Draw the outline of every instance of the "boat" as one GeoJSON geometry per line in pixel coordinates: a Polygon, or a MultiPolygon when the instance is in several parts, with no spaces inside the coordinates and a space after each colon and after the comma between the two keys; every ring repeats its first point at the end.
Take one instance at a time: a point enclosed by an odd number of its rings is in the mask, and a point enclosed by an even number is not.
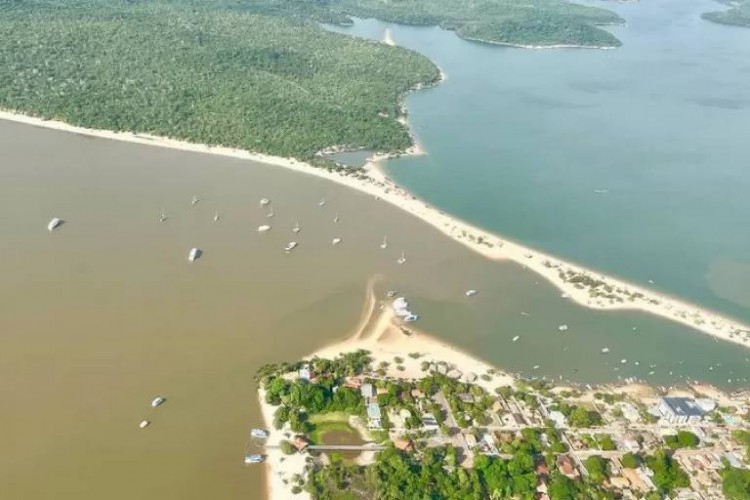
{"type": "Polygon", "coordinates": [[[143,429],[149,426],[151,422],[148,420],[142,420],[139,424],[139,428],[143,429]]]}
{"type": "Polygon", "coordinates": [[[334,223],[338,223],[339,221],[339,217],[337,213],[334,218],[334,223]]]}
{"type": "Polygon", "coordinates": [[[402,265],[406,263],[406,259],[404,251],[403,250],[401,256],[397,261],[398,265],[402,265]]]}
{"type": "Polygon", "coordinates": [[[383,241],[380,245],[380,248],[383,249],[387,248],[387,237],[384,237],[383,241]]]}
{"type": "Polygon", "coordinates": [[[558,330],[561,331],[567,331],[568,329],[568,325],[564,324],[560,325],[559,324],[558,330]]]}
{"type": "Polygon", "coordinates": [[[200,200],[197,196],[193,196],[193,197],[191,201],[191,206],[195,206],[200,200]]]}
{"type": "Polygon", "coordinates": [[[166,401],[166,398],[159,396],[158,396],[152,400],[151,405],[151,406],[155,408],[161,405],[162,404],[166,401]]]}
{"type": "Polygon", "coordinates": [[[478,292],[478,291],[474,289],[470,289],[465,292],[465,294],[468,298],[469,297],[475,296],[478,292]]]}
{"type": "Polygon", "coordinates": [[[213,218],[214,223],[215,222],[219,221],[219,213],[217,212],[215,212],[215,214],[213,218]]]}
{"type": "Polygon", "coordinates": [[[264,207],[270,204],[270,200],[267,198],[262,198],[259,203],[260,207],[264,207]]]}
{"type": "Polygon", "coordinates": [[[326,202],[326,201],[325,197],[323,197],[318,204],[321,207],[325,206],[326,202]]]}
{"type": "Polygon", "coordinates": [[[284,249],[286,253],[288,253],[295,249],[298,245],[298,243],[294,241],[291,241],[286,245],[284,249]]]}
{"type": "Polygon", "coordinates": [[[404,321],[407,322],[413,322],[418,320],[419,318],[419,316],[417,314],[411,313],[404,317],[404,321]]]}
{"type": "Polygon", "coordinates": [[[192,248],[189,253],[188,258],[189,262],[193,262],[197,259],[202,255],[202,251],[200,249],[196,248],[192,248]]]}
{"type": "Polygon", "coordinates": [[[48,224],[47,229],[48,227],[48,231],[52,232],[53,231],[63,224],[64,222],[62,219],[58,218],[53,218],[48,224]]]}
{"type": "Polygon", "coordinates": [[[342,241],[341,238],[337,237],[332,239],[332,244],[335,245],[336,245],[342,241]]]}
{"type": "Polygon", "coordinates": [[[540,365],[534,365],[533,368],[534,370],[538,370],[540,367],[540,365]]]}
{"type": "Polygon", "coordinates": [[[270,212],[267,214],[267,218],[272,218],[274,216],[274,212],[270,211],[272,212],[270,212]]]}
{"type": "Polygon", "coordinates": [[[160,215],[159,222],[163,222],[167,220],[167,217],[164,210],[163,209],[160,215]]]}
{"type": "Polygon", "coordinates": [[[570,294],[568,293],[562,293],[561,296],[561,298],[565,299],[570,298],[570,294]]]}
{"type": "Polygon", "coordinates": [[[296,234],[300,232],[300,229],[299,222],[296,222],[294,228],[293,226],[292,231],[295,235],[296,234]]]}
{"type": "Polygon", "coordinates": [[[387,295],[388,298],[390,298],[394,297],[397,293],[397,291],[395,290],[389,290],[386,295],[387,295]]]}
{"type": "Polygon", "coordinates": [[[611,350],[607,347],[605,347],[601,349],[601,352],[603,353],[607,353],[611,350]]]}
{"type": "Polygon", "coordinates": [[[514,336],[512,340],[512,342],[517,342],[519,340],[520,336],[514,336]]]}
{"type": "Polygon", "coordinates": [[[256,428],[252,428],[250,433],[252,437],[262,439],[268,438],[269,434],[265,429],[256,428]]]}
{"type": "Polygon", "coordinates": [[[625,364],[627,363],[627,359],[623,358],[622,360],[621,358],[621,364],[625,364]]]}
{"type": "Polygon", "coordinates": [[[249,454],[245,456],[244,461],[245,464],[250,464],[259,463],[263,462],[264,458],[262,455],[258,454],[249,454]]]}
{"type": "Polygon", "coordinates": [[[257,230],[260,233],[266,232],[270,230],[272,226],[268,225],[260,225],[257,230]]]}

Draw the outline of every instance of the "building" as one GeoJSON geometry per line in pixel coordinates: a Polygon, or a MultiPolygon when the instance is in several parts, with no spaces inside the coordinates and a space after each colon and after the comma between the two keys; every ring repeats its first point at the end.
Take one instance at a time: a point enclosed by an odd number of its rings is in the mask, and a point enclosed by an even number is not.
{"type": "Polygon", "coordinates": [[[312,379],[312,372],[309,364],[304,364],[299,370],[298,374],[299,378],[299,379],[309,381],[312,379]]]}
{"type": "Polygon", "coordinates": [[[567,423],[565,415],[559,411],[555,410],[550,412],[548,417],[553,423],[554,427],[559,428],[567,428],[567,423]]]}
{"type": "Polygon", "coordinates": [[[294,448],[298,451],[302,451],[306,449],[309,445],[309,441],[306,436],[302,435],[297,435],[294,439],[293,444],[294,448]]]}
{"type": "Polygon", "coordinates": [[[435,431],[439,429],[439,426],[436,419],[433,414],[429,413],[422,414],[422,425],[425,431],[435,431]]]}
{"type": "Polygon", "coordinates": [[[363,384],[360,388],[360,391],[362,396],[367,399],[375,397],[375,390],[373,385],[369,383],[365,383],[367,384],[363,384]]]}
{"type": "Polygon", "coordinates": [[[579,472],[576,467],[572,458],[568,454],[558,455],[557,461],[557,465],[561,473],[571,479],[575,479],[579,477],[579,472]]]}
{"type": "Polygon", "coordinates": [[[658,413],[662,419],[672,424],[681,424],[696,423],[702,420],[705,412],[696,402],[693,398],[681,397],[661,397],[657,409],[658,413]]]}

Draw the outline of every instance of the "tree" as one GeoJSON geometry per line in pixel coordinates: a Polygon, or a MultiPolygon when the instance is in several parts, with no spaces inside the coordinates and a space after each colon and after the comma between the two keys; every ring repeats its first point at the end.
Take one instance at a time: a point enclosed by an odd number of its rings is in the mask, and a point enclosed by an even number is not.
{"type": "Polygon", "coordinates": [[[608,476],[608,463],[604,458],[598,455],[590,455],[585,461],[585,466],[589,473],[591,480],[599,485],[606,480],[608,476]]]}
{"type": "Polygon", "coordinates": [[[548,491],[549,495],[552,500],[578,500],[579,496],[579,490],[575,482],[564,475],[557,472],[551,475],[552,476],[548,486],[548,491]]]}
{"type": "Polygon", "coordinates": [[[686,487],[690,484],[688,476],[671,457],[670,453],[665,450],[658,450],[654,455],[646,458],[647,465],[653,470],[654,474],[652,480],[659,491],[664,494],[670,494],[675,488],[686,487]]]}
{"type": "Polygon", "coordinates": [[[286,440],[282,440],[279,445],[282,452],[283,453],[288,455],[292,454],[296,451],[295,450],[293,446],[290,442],[286,440]]]}
{"type": "Polygon", "coordinates": [[[638,456],[632,453],[628,452],[622,456],[621,461],[622,466],[626,468],[634,469],[638,467],[640,463],[640,460],[638,456]]]}
{"type": "Polygon", "coordinates": [[[724,468],[721,473],[722,479],[722,491],[728,500],[750,500],[750,470],[739,469],[730,467],[726,463],[724,468]]]}

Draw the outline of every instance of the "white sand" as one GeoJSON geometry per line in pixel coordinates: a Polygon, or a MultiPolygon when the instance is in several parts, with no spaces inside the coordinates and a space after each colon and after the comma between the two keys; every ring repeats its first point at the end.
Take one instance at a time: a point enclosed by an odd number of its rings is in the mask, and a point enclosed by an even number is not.
{"type": "MultiPolygon", "coordinates": [[[[214,147],[150,135],[87,129],[51,120],[44,120],[6,111],[0,111],[1,119],[91,136],[195,152],[226,156],[270,164],[326,179],[375,196],[419,218],[460,243],[490,259],[497,260],[511,260],[539,274],[553,284],[578,304],[597,309],[629,309],[647,312],[678,322],[715,337],[745,346],[750,346],[750,327],[741,323],[697,306],[599,273],[518,244],[478,228],[444,213],[420,200],[388,179],[377,166],[388,155],[375,155],[366,168],[367,176],[348,175],[314,167],[300,161],[223,147],[214,147]],[[603,281],[614,289],[614,294],[625,299],[623,303],[601,298],[591,298],[588,288],[579,288],[559,277],[561,271],[582,274],[603,281]],[[630,299],[633,293],[640,293],[641,297],[630,299]]],[[[419,153],[421,148],[415,146],[403,154],[419,153]]]]}
{"type": "Polygon", "coordinates": [[[265,390],[259,389],[259,401],[265,426],[270,432],[265,452],[266,456],[265,460],[267,487],[267,493],[266,497],[270,500],[287,500],[292,499],[307,500],[312,497],[305,491],[293,495],[291,477],[296,474],[304,475],[304,470],[306,454],[299,454],[285,455],[278,447],[281,441],[289,439],[284,434],[294,435],[287,424],[280,430],[273,429],[273,418],[275,407],[265,403],[265,390]]]}

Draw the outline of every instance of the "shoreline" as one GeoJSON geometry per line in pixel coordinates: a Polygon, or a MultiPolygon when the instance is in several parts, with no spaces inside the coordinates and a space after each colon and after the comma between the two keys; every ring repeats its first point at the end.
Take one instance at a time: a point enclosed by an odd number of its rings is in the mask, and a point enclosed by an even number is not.
{"type": "MultiPolygon", "coordinates": [[[[394,314],[390,301],[376,298],[374,291],[377,275],[367,282],[367,295],[361,316],[351,333],[345,338],[323,347],[304,357],[304,362],[316,358],[333,359],[343,354],[360,350],[369,350],[372,368],[388,363],[383,377],[405,380],[418,380],[427,374],[421,367],[424,362],[429,363],[431,370],[436,370],[449,376],[481,387],[490,394],[494,394],[496,388],[506,386],[516,388],[523,379],[520,375],[507,372],[453,346],[418,330],[408,327],[408,335],[404,333],[404,327],[394,314]],[[398,355],[399,363],[394,360],[398,355]]],[[[291,498],[310,499],[307,491],[292,497],[291,490],[291,481],[284,483],[284,477],[290,478],[294,474],[304,475],[304,454],[283,455],[278,448],[278,443],[289,435],[288,424],[278,431],[272,429],[275,407],[266,403],[264,398],[265,390],[261,387],[258,392],[265,428],[271,430],[266,460],[267,500],[287,500],[291,498]]],[[[601,391],[607,392],[614,391],[634,397],[643,402],[655,403],[660,394],[654,386],[639,380],[628,383],[603,384],[583,387],[577,384],[570,385],[566,382],[554,386],[553,391],[564,391],[577,387],[584,391],[577,397],[581,401],[594,401],[596,392],[601,391]]],[[[730,401],[729,394],[707,384],[696,382],[684,388],[671,387],[663,394],[687,396],[698,394],[713,398],[720,402],[730,401]]]]}
{"type": "Polygon", "coordinates": [[[427,204],[393,182],[383,171],[380,164],[383,160],[404,155],[425,154],[416,139],[413,146],[400,153],[373,155],[362,170],[338,172],[316,167],[302,161],[220,146],[210,146],[146,134],[89,129],[54,120],[47,120],[0,109],[0,119],[19,123],[88,136],[199,153],[225,156],[283,167],[293,171],[325,179],[376,197],[420,219],[455,241],[491,260],[512,261],[538,274],[563,292],[563,296],[582,306],[602,310],[633,310],[653,314],[679,323],[719,339],[750,347],[750,327],[738,321],[665,294],[656,292],[524,246],[472,225],[427,204]]]}

